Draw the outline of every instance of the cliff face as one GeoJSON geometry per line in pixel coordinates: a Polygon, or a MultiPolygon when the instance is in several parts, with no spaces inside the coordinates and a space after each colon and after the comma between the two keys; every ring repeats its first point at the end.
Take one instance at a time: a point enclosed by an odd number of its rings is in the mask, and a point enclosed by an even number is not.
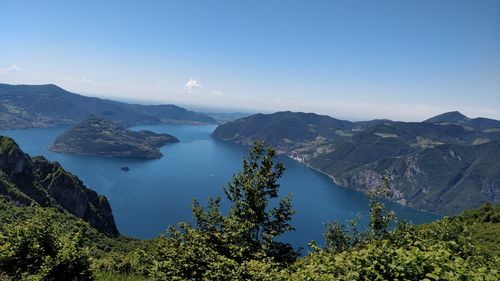
{"type": "Polygon", "coordinates": [[[51,162],[40,156],[32,158],[25,154],[12,139],[0,135],[0,196],[20,205],[38,205],[46,207],[52,207],[67,211],[72,214],[85,220],[98,230],[111,236],[115,236],[119,234],[114,221],[111,208],[106,198],[87,188],[79,178],[64,170],[57,162],[51,162]]]}

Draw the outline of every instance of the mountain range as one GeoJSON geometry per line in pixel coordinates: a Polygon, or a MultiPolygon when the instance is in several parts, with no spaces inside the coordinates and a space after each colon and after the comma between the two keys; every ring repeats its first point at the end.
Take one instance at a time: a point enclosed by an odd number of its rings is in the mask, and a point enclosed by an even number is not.
{"type": "Polygon", "coordinates": [[[382,175],[389,175],[394,193],[390,199],[411,207],[447,215],[457,214],[466,209],[479,207],[483,202],[498,202],[500,198],[500,121],[486,118],[471,119],[458,112],[445,113],[421,122],[397,122],[383,119],[359,122],[352,122],[312,113],[290,112],[279,112],[272,114],[257,114],[221,125],[211,135],[217,139],[248,145],[259,138],[276,147],[278,151],[328,175],[339,185],[365,191],[372,189],[380,185],[382,175]]]}
{"type": "Polygon", "coordinates": [[[172,104],[164,105],[146,105],[132,104],[93,97],[84,96],[69,92],[55,85],[50,84],[44,85],[18,85],[0,84],[0,129],[14,129],[34,127],[48,127],[60,125],[72,125],[84,120],[92,115],[111,120],[125,127],[129,127],[134,125],[166,123],[171,124],[197,124],[216,123],[215,119],[205,114],[194,112],[172,104]]]}

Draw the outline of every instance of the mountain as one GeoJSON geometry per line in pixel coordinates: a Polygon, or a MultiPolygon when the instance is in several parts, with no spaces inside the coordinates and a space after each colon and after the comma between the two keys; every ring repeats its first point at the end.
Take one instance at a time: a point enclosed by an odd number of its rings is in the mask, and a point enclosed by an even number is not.
{"type": "Polygon", "coordinates": [[[56,162],[51,162],[40,156],[32,158],[23,152],[13,140],[7,137],[0,136],[0,197],[8,201],[23,206],[34,206],[51,207],[68,212],[86,221],[98,230],[110,236],[116,236],[118,233],[110,205],[105,197],[86,187],[80,179],[65,170],[56,162]]]}
{"type": "Polygon", "coordinates": [[[384,119],[360,122],[351,122],[311,113],[279,112],[272,114],[257,114],[218,126],[211,136],[217,139],[248,145],[259,138],[276,147],[278,151],[328,175],[339,185],[353,188],[362,191],[370,190],[381,184],[381,177],[388,174],[395,192],[391,199],[405,205],[446,215],[456,214],[468,208],[475,208],[486,202],[500,202],[500,131],[493,128],[484,130],[462,124],[463,116],[457,112],[442,115],[431,122],[396,122],[384,119]],[[455,122],[440,122],[444,120],[455,122]]]}
{"type": "Polygon", "coordinates": [[[500,140],[474,146],[456,145],[450,144],[438,145],[427,149],[412,151],[405,151],[405,146],[398,146],[394,149],[379,152],[380,146],[373,146],[372,157],[359,158],[365,153],[358,153],[364,148],[357,148],[348,154],[342,146],[338,152],[318,156],[310,161],[310,165],[332,176],[339,185],[351,187],[361,191],[365,191],[373,189],[380,185],[382,175],[389,175],[391,182],[391,186],[395,191],[391,199],[400,203],[420,209],[447,215],[458,213],[462,210],[468,209],[486,202],[500,202],[500,140]]]}
{"type": "Polygon", "coordinates": [[[433,123],[457,123],[468,119],[468,117],[462,114],[458,111],[453,111],[451,112],[446,112],[430,118],[424,121],[424,122],[433,123]]]}
{"type": "Polygon", "coordinates": [[[224,124],[216,128],[212,135],[216,138],[240,143],[247,144],[256,139],[263,139],[270,144],[276,145],[282,142],[294,143],[299,142],[313,142],[319,137],[330,139],[342,137],[345,130],[350,131],[355,125],[348,121],[340,120],[324,115],[319,115],[312,113],[291,112],[287,111],[270,114],[257,114],[224,124]]]}
{"type": "Polygon", "coordinates": [[[207,115],[215,119],[220,124],[232,121],[252,115],[253,114],[248,113],[238,112],[206,112],[207,115]]]}
{"type": "Polygon", "coordinates": [[[457,124],[470,127],[479,130],[485,130],[497,128],[500,130],[500,121],[492,119],[480,117],[478,118],[470,118],[464,115],[457,111],[452,111],[454,112],[449,112],[438,115],[428,119],[422,122],[433,123],[440,123],[457,124]]]}
{"type": "Polygon", "coordinates": [[[93,115],[108,119],[126,127],[141,124],[156,124],[160,123],[179,124],[203,124],[216,122],[211,116],[195,112],[173,105],[145,105],[131,104],[75,94],[67,91],[55,85],[16,85],[0,84],[0,129],[12,129],[34,127],[48,127],[60,125],[70,125],[75,124],[93,115]]]}
{"type": "Polygon", "coordinates": [[[175,143],[180,141],[173,136],[168,134],[157,134],[150,131],[142,130],[137,132],[121,127],[110,121],[94,116],[79,123],[72,128],[66,131],[57,137],[49,149],[56,152],[71,153],[85,155],[91,155],[109,157],[143,158],[150,159],[161,158],[162,154],[158,148],[168,143],[175,143]]]}

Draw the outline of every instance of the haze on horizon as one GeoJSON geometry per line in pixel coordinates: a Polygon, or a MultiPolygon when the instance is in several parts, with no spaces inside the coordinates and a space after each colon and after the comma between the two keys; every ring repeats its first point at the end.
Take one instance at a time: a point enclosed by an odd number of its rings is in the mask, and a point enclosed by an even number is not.
{"type": "Polygon", "coordinates": [[[399,1],[395,0],[369,1],[190,1],[48,1],[0,0],[0,83],[25,84],[43,84],[52,83],[78,94],[149,103],[173,103],[186,106],[257,112],[288,110],[313,112],[354,120],[385,118],[398,120],[419,121],[446,111],[458,110],[470,117],[481,116],[500,119],[500,1],[488,0],[399,1]]]}

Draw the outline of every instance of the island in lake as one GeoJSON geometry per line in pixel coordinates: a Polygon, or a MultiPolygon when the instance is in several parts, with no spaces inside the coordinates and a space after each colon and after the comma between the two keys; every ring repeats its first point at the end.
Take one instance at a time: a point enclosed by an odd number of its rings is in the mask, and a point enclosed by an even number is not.
{"type": "Polygon", "coordinates": [[[94,116],[80,123],[58,136],[50,148],[50,150],[56,152],[69,153],[107,157],[119,157],[134,158],[157,159],[163,156],[159,148],[168,143],[176,143],[180,141],[177,138],[168,134],[158,134],[147,130],[134,131],[121,127],[110,121],[94,116]]]}

